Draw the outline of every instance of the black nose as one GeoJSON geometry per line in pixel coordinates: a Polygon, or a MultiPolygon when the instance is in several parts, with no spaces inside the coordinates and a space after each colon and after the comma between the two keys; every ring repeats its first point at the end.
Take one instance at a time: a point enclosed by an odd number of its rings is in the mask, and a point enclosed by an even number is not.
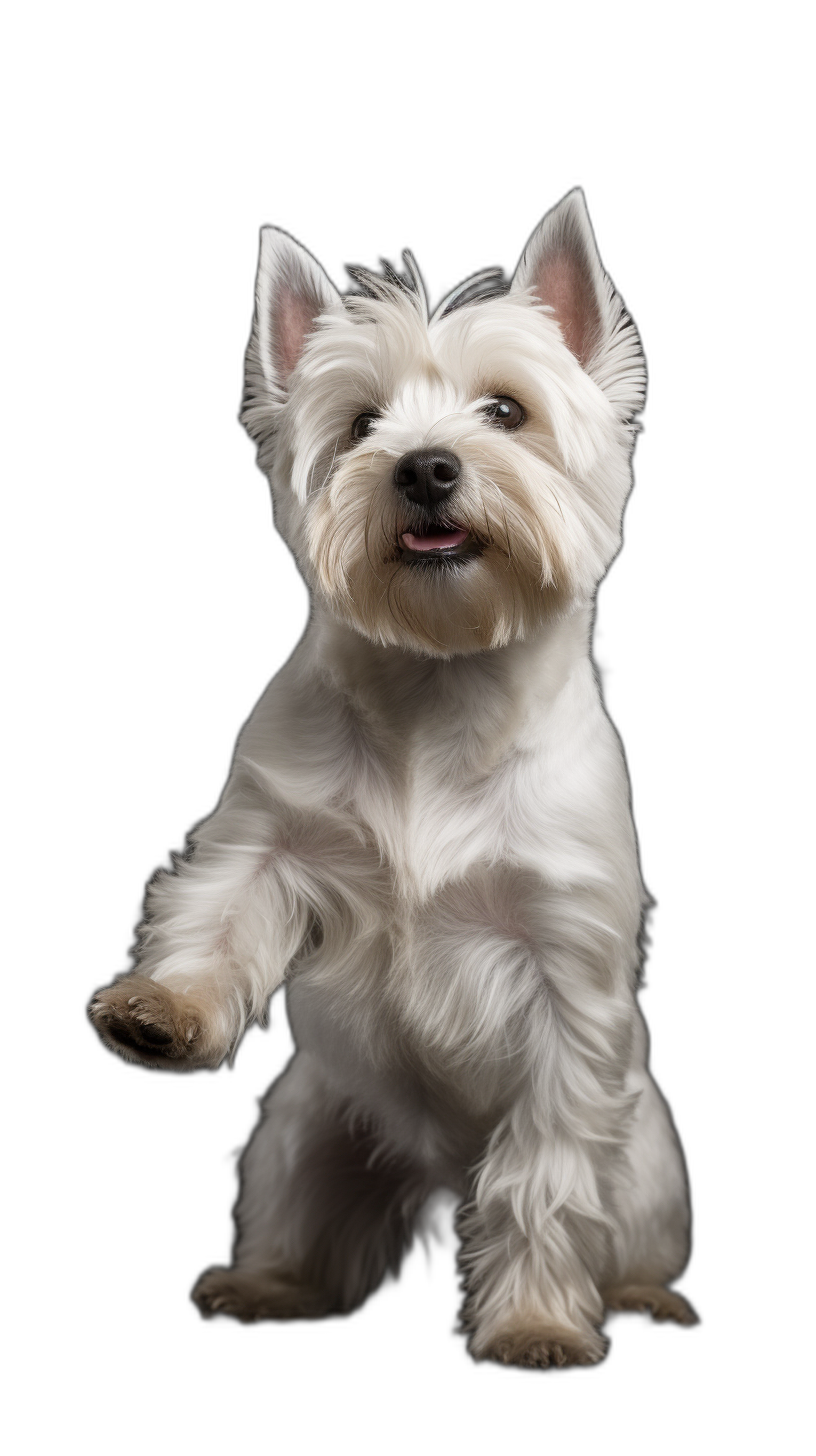
{"type": "Polygon", "coordinates": [[[434,507],[447,497],[458,481],[461,465],[459,460],[452,452],[443,450],[414,450],[403,456],[395,468],[394,479],[396,486],[409,500],[426,507],[434,507]]]}

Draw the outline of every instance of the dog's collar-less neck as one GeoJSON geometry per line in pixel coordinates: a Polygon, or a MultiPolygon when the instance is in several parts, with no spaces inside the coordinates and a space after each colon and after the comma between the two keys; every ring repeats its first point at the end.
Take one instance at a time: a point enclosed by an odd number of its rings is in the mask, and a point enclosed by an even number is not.
{"type": "Polygon", "coordinates": [[[488,734],[503,736],[496,720],[498,706],[504,701],[508,726],[526,717],[526,711],[544,712],[559,694],[576,666],[589,660],[591,632],[591,609],[581,606],[570,615],[551,622],[530,639],[490,651],[436,658],[374,643],[328,614],[316,609],[306,636],[307,657],[318,671],[329,673],[333,686],[367,715],[403,737],[421,724],[466,712],[474,735],[478,738],[483,717],[491,720],[483,725],[488,734]]]}

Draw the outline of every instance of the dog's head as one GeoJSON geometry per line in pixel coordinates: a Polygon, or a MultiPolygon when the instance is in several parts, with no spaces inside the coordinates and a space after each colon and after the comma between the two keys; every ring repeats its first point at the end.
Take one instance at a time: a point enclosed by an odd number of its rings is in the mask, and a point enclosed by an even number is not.
{"type": "Polygon", "coordinates": [[[529,635],[548,617],[590,599],[619,546],[622,510],[629,489],[634,416],[644,401],[645,367],[637,331],[601,266],[582,193],[575,190],[545,217],[532,236],[509,285],[495,268],[468,280],[429,313],[422,282],[411,255],[404,254],[405,274],[349,269],[357,291],[342,297],[312,256],[278,228],[263,228],[242,417],[272,484],[277,521],[314,593],[338,616],[373,641],[440,656],[492,648],[529,635]]]}

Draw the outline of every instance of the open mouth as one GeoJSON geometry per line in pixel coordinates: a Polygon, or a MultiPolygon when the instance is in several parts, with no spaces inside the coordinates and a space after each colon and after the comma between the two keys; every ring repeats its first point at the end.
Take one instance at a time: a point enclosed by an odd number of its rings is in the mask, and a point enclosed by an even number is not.
{"type": "Polygon", "coordinates": [[[405,531],[399,536],[402,562],[444,560],[456,560],[476,553],[480,548],[480,544],[465,527],[447,524],[431,525],[425,530],[405,531]]]}

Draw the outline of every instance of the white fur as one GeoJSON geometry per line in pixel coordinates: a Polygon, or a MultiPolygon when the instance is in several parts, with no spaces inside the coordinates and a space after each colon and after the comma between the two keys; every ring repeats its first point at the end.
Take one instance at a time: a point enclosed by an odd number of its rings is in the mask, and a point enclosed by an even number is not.
{"type": "Polygon", "coordinates": [[[285,978],[297,1051],[245,1159],[236,1271],[263,1284],[309,1260],[303,1199],[293,1180],[319,1127],[364,1125],[381,1155],[409,1169],[421,1190],[443,1182],[461,1192],[465,1318],[475,1355],[494,1353],[521,1328],[553,1332],[596,1360],[605,1287],[635,1282],[664,1284],[680,1272],[687,1256],[688,1210],[682,1159],[668,1114],[646,1068],[646,1038],[636,1000],[644,897],[621,746],[603,708],[590,654],[594,591],[617,550],[645,369],[636,332],[600,265],[581,194],[573,193],[533,234],[511,291],[428,317],[422,291],[387,284],[344,301],[306,251],[275,229],[264,229],[243,415],[272,484],[277,520],[313,592],[310,625],[295,655],[271,684],[243,730],[220,807],[196,832],[189,855],[151,885],[137,971],[206,1009],[208,1062],[227,1056],[285,978]],[[463,461],[459,516],[492,543],[479,560],[437,580],[385,559],[395,505],[394,462],[420,444],[455,450],[463,461]],[[497,392],[523,400],[529,420],[512,436],[484,421],[484,400],[497,392]],[[357,444],[348,435],[351,419],[365,409],[381,412],[372,435],[357,444]],[[541,294],[567,252],[568,269],[552,308],[541,294]],[[563,314],[571,277],[581,277],[574,306],[592,313],[571,322],[563,314]],[[573,327],[592,345],[581,365],[563,342],[573,327]],[[371,555],[361,551],[364,518],[382,523],[371,555]],[[396,604],[377,585],[395,580],[409,595],[396,604]],[[309,315],[299,341],[290,322],[309,315]]]}

